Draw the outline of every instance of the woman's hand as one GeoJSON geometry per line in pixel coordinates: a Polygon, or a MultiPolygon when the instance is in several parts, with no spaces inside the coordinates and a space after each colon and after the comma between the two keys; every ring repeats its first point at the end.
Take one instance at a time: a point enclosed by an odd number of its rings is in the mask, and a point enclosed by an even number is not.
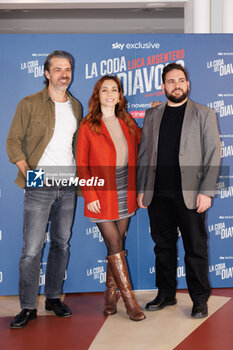
{"type": "Polygon", "coordinates": [[[153,107],[153,108],[158,106],[163,103],[159,101],[152,102],[154,101],[151,102],[151,107],[153,107]]]}
{"type": "Polygon", "coordinates": [[[87,205],[88,210],[95,213],[99,213],[101,212],[101,208],[99,200],[95,200],[97,201],[94,201],[88,204],[87,205]]]}

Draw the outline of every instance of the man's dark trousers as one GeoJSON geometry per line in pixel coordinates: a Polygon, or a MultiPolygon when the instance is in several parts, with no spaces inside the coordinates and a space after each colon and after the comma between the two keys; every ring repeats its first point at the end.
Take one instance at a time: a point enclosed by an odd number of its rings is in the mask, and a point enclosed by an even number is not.
{"type": "Polygon", "coordinates": [[[155,194],[148,210],[150,221],[152,238],[156,244],[154,249],[156,257],[156,285],[159,290],[159,294],[162,296],[174,297],[176,292],[177,258],[177,250],[178,226],[181,233],[185,252],[185,257],[186,279],[189,292],[191,298],[194,303],[200,303],[208,300],[210,293],[210,287],[208,277],[208,262],[207,239],[207,234],[205,226],[205,213],[198,214],[195,208],[194,210],[187,209],[184,203],[183,198],[177,199],[162,197],[156,197],[155,194]]]}

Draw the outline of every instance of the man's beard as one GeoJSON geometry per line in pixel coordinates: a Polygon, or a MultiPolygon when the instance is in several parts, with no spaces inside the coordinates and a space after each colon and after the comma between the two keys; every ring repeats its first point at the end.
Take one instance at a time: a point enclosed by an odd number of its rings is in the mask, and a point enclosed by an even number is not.
{"type": "Polygon", "coordinates": [[[165,90],[165,94],[168,100],[174,103],[180,103],[184,101],[188,96],[188,88],[186,92],[183,91],[183,94],[179,97],[177,97],[173,95],[168,93],[166,89],[165,90]]]}

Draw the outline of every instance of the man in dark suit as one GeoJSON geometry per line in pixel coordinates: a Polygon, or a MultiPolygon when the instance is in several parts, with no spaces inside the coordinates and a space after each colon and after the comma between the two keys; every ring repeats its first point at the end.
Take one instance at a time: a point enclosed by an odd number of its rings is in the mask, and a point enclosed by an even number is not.
{"type": "Polygon", "coordinates": [[[215,111],[188,100],[189,84],[186,70],[179,64],[171,63],[164,68],[162,76],[162,88],[167,98],[167,103],[150,109],[146,111],[138,160],[137,190],[139,207],[148,209],[150,221],[152,238],[155,242],[156,268],[156,284],[158,288],[158,296],[146,305],[147,310],[159,310],[168,305],[176,305],[176,291],[177,251],[178,227],[182,236],[185,254],[186,279],[190,296],[193,302],[192,317],[200,318],[208,315],[207,303],[210,293],[210,287],[208,277],[208,265],[207,234],[205,226],[205,212],[211,205],[211,197],[214,197],[220,162],[220,143],[215,111]]]}

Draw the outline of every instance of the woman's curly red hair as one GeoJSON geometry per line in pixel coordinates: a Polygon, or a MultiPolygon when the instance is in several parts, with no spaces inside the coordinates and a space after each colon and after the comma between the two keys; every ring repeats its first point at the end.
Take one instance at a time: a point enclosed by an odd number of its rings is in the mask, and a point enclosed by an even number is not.
{"type": "Polygon", "coordinates": [[[101,107],[99,96],[99,92],[102,85],[105,80],[114,80],[118,86],[118,90],[120,95],[118,104],[115,107],[115,112],[116,116],[124,121],[129,128],[130,132],[133,133],[134,131],[134,121],[132,117],[127,113],[126,108],[126,101],[123,92],[120,80],[116,76],[110,75],[105,75],[98,80],[95,85],[93,91],[92,95],[89,102],[89,112],[87,116],[83,119],[83,123],[89,122],[92,130],[96,133],[100,133],[100,129],[102,116],[101,107]]]}

